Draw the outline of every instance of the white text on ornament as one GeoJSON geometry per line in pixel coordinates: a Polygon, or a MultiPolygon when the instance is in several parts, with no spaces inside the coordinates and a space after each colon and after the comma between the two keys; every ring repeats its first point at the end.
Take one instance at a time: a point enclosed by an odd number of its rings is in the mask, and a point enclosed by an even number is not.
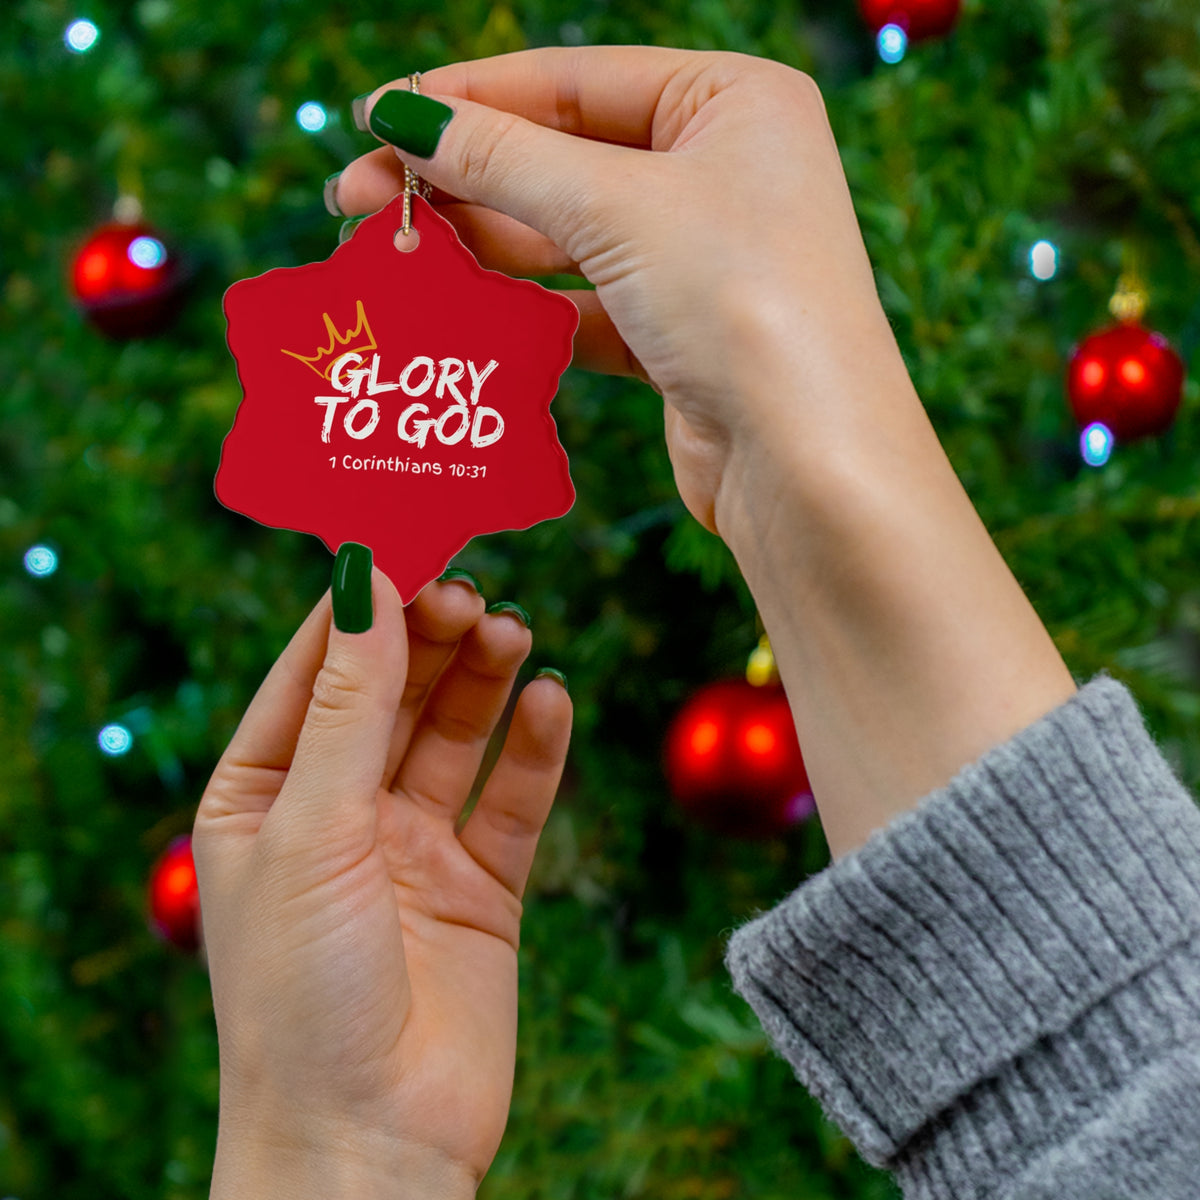
{"type": "Polygon", "coordinates": [[[431,432],[440,443],[453,446],[469,436],[470,445],[479,449],[495,443],[504,434],[504,420],[496,409],[478,403],[482,387],[499,363],[493,359],[479,369],[473,361],[447,357],[436,361],[427,355],[411,358],[395,382],[379,381],[380,354],[372,354],[370,364],[364,367],[362,355],[350,351],[336,360],[330,372],[330,383],[341,395],[313,397],[316,404],[326,407],[320,435],[323,442],[329,443],[335,417],[341,415],[344,432],[355,440],[364,440],[376,431],[381,415],[375,396],[398,390],[413,398],[426,395],[432,388],[435,399],[456,401],[434,416],[428,405],[420,402],[408,405],[401,414],[396,426],[399,439],[423,448],[431,432]],[[464,397],[458,385],[469,374],[470,382],[469,395],[464,397]],[[357,402],[339,414],[338,407],[353,400],[357,402]],[[359,398],[365,382],[367,395],[359,398]]]}

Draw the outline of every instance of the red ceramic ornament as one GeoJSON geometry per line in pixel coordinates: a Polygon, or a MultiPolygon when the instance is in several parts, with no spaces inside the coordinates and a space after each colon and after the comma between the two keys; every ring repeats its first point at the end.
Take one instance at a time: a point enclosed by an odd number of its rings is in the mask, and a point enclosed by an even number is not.
{"type": "Polygon", "coordinates": [[[345,540],[367,544],[407,604],[474,535],[529,526],[567,512],[575,499],[567,462],[549,407],[570,357],[579,312],[571,302],[536,285],[482,269],[430,204],[414,194],[411,220],[420,242],[412,251],[399,252],[392,241],[402,221],[402,196],[368,219],[325,262],[276,270],[233,285],[224,296],[230,345],[245,395],[222,449],[215,489],[221,503],[264,524],[316,534],[332,552],[345,540]]]}
{"type": "Polygon", "coordinates": [[[190,836],[174,839],[152,869],[149,884],[149,906],[152,928],[163,938],[183,950],[193,952],[198,949],[200,940],[199,918],[200,914],[199,893],[190,836]]]}
{"type": "Polygon", "coordinates": [[[1105,425],[1119,442],[1162,433],[1171,425],[1181,400],[1184,375],[1183,362],[1163,336],[1134,322],[1125,322],[1088,336],[1077,346],[1069,362],[1067,384],[1069,403],[1081,429],[1097,421],[1105,425]]]}
{"type": "Polygon", "coordinates": [[[163,330],[177,314],[182,296],[183,277],[179,261],[153,229],[143,223],[112,223],[102,226],[91,235],[73,259],[71,269],[71,291],[92,324],[111,337],[121,339],[149,335],[163,330]]]}
{"type": "Polygon", "coordinates": [[[867,25],[873,33],[877,33],[887,25],[894,24],[903,29],[910,42],[944,36],[952,30],[959,16],[961,0],[860,0],[860,10],[867,25]]]}
{"type": "Polygon", "coordinates": [[[717,832],[739,837],[766,837],[780,834],[815,811],[813,799],[786,696],[781,685],[755,686],[737,679],[720,681],[703,687],[680,710],[668,730],[665,747],[665,764],[670,790],[677,803],[699,824],[717,832]]]}

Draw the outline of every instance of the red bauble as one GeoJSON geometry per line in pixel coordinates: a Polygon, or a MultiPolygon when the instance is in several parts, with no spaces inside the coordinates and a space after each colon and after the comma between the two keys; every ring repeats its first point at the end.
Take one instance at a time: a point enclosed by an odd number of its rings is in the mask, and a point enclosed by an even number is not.
{"type": "Polygon", "coordinates": [[[200,940],[199,919],[200,913],[199,894],[189,835],[174,840],[152,868],[149,884],[149,906],[152,928],[162,937],[181,949],[191,952],[198,949],[200,940]]]}
{"type": "Polygon", "coordinates": [[[152,228],[140,223],[112,223],[99,228],[76,254],[71,267],[71,289],[91,323],[113,338],[126,339],[160,332],[176,317],[182,296],[182,274],[179,262],[152,228]]]}
{"type": "Polygon", "coordinates": [[[779,685],[756,687],[742,680],[726,680],[705,686],[684,705],[669,728],[665,748],[666,773],[672,794],[681,807],[700,824],[720,833],[744,838],[778,835],[814,811],[813,800],[786,696],[779,685]]]}
{"type": "Polygon", "coordinates": [[[865,21],[874,34],[887,25],[894,24],[904,30],[910,42],[944,36],[952,30],[959,16],[961,0],[860,0],[860,10],[865,21]]]}
{"type": "Polygon", "coordinates": [[[1125,322],[1086,337],[1076,348],[1068,366],[1067,387],[1070,406],[1081,429],[1097,421],[1105,425],[1119,442],[1164,432],[1171,425],[1181,400],[1184,375],[1183,362],[1164,337],[1133,322],[1125,322]]]}

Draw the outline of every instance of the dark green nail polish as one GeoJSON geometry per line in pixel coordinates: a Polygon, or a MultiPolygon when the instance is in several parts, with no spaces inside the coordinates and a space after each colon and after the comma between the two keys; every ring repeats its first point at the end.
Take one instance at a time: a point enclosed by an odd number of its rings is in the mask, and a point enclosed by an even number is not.
{"type": "Polygon", "coordinates": [[[450,567],[438,578],[437,582],[454,581],[461,581],[467,583],[478,593],[482,594],[482,589],[479,581],[474,575],[462,568],[450,567]]]}
{"type": "Polygon", "coordinates": [[[544,667],[538,670],[535,675],[535,679],[539,679],[544,677],[548,677],[553,679],[562,686],[565,691],[569,691],[566,677],[564,673],[554,668],[544,667]]]}
{"type": "Polygon", "coordinates": [[[384,93],[374,105],[369,118],[370,131],[383,140],[421,158],[430,158],[435,151],[441,136],[453,115],[453,109],[434,99],[404,90],[393,89],[384,93]]]}
{"type": "Polygon", "coordinates": [[[486,610],[487,614],[506,614],[513,615],[523,623],[527,628],[531,627],[531,617],[527,610],[515,602],[509,601],[501,601],[488,606],[486,610]]]}
{"type": "Polygon", "coordinates": [[[338,236],[338,244],[340,245],[349,240],[353,235],[357,228],[365,218],[361,217],[355,217],[347,220],[340,226],[338,236]]]}
{"type": "Polygon", "coordinates": [[[368,92],[355,97],[351,102],[351,112],[354,125],[361,132],[369,132],[365,109],[366,102],[372,93],[368,92]]]}
{"type": "Polygon", "coordinates": [[[335,217],[345,216],[338,204],[337,197],[337,185],[341,171],[332,174],[325,179],[323,186],[323,202],[328,213],[335,217]]]}
{"type": "Polygon", "coordinates": [[[335,560],[332,583],[332,598],[334,622],[338,630],[349,633],[360,633],[370,629],[373,622],[373,611],[371,582],[373,557],[369,547],[348,541],[340,546],[335,560]]]}

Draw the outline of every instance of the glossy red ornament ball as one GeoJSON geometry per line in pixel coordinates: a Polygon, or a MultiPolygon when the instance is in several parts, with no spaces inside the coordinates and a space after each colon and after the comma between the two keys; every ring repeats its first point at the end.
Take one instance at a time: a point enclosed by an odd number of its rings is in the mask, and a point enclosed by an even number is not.
{"type": "Polygon", "coordinates": [[[191,847],[191,837],[186,835],[173,840],[152,869],[149,882],[149,909],[152,928],[163,938],[183,950],[193,952],[199,948],[200,938],[199,918],[200,914],[199,892],[191,847]]]}
{"type": "Polygon", "coordinates": [[[178,260],[155,231],[141,223],[113,223],[101,227],[82,245],[71,265],[71,290],[92,324],[111,337],[123,339],[161,332],[177,314],[181,300],[182,274],[178,260]]]}
{"type": "Polygon", "coordinates": [[[944,36],[952,30],[960,14],[961,0],[860,0],[860,10],[866,23],[874,34],[886,26],[893,23],[903,29],[910,42],[944,36]]]}
{"type": "Polygon", "coordinates": [[[698,823],[714,831],[737,837],[769,837],[783,832],[815,811],[812,795],[786,696],[781,685],[756,686],[737,679],[716,682],[700,689],[681,709],[669,728],[665,746],[665,765],[670,790],[677,803],[698,823]]]}
{"type": "Polygon", "coordinates": [[[1183,362],[1162,335],[1148,330],[1136,323],[1125,322],[1088,336],[1075,349],[1068,365],[1067,390],[1072,411],[1081,429],[1097,421],[1105,425],[1119,442],[1162,433],[1171,425],[1181,400],[1184,375],[1183,362]]]}

